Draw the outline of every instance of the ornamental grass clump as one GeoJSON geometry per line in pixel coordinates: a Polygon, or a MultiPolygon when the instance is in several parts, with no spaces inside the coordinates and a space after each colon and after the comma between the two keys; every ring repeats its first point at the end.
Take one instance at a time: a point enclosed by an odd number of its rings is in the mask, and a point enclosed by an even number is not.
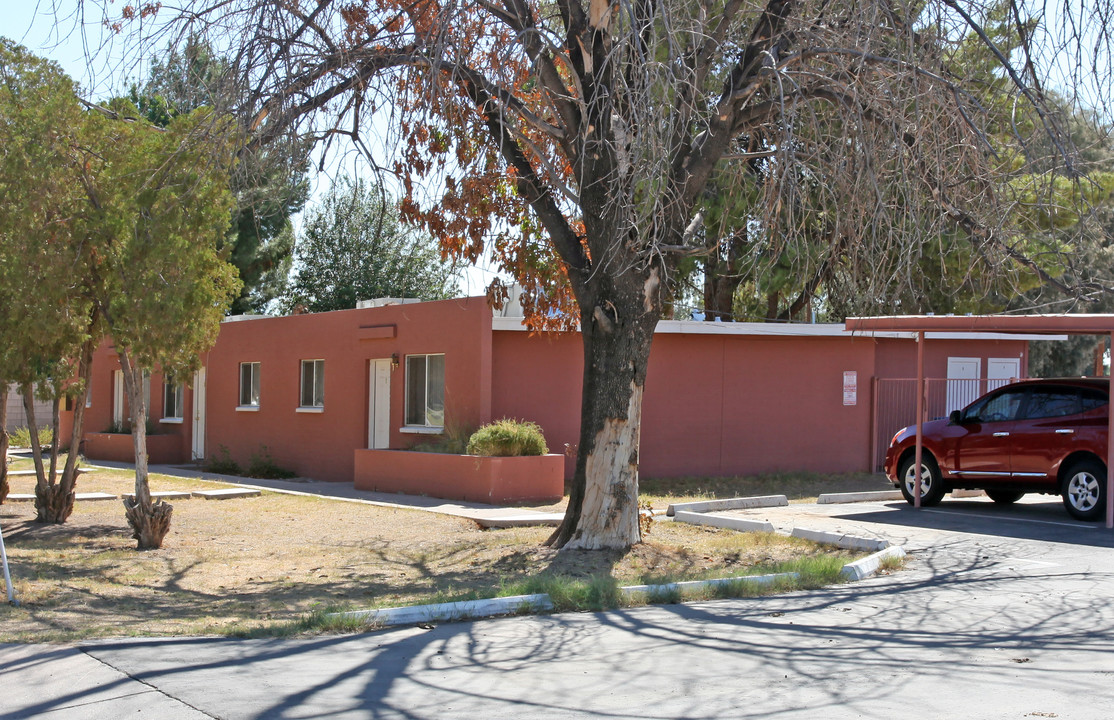
{"type": "Polygon", "coordinates": [[[471,455],[488,456],[530,456],[547,454],[548,450],[542,430],[536,423],[509,419],[504,419],[482,426],[470,437],[467,447],[467,453],[471,455]]]}

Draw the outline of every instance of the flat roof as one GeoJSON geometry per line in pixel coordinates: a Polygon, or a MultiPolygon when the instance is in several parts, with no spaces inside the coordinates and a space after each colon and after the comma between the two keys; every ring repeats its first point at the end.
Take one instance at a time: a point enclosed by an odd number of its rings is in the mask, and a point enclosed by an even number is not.
{"type": "Polygon", "coordinates": [[[928,315],[884,316],[849,318],[845,322],[845,328],[853,333],[874,335],[880,332],[911,331],[915,332],[944,331],[971,333],[1020,333],[1044,335],[1091,334],[1114,334],[1114,314],[1030,314],[1026,315],[928,315]]]}
{"type": "MultiPolygon", "coordinates": [[[[861,337],[864,333],[848,329],[841,323],[814,323],[713,322],[685,320],[660,320],[655,333],[666,334],[682,334],[726,336],[781,337],[816,337],[845,338],[861,337]]],[[[960,332],[933,332],[926,335],[927,339],[956,340],[1065,340],[1067,335],[1031,334],[1027,335],[960,332]]],[[[521,317],[493,317],[493,331],[528,331],[521,317]]],[[[916,332],[892,330],[880,330],[869,333],[872,338],[916,339],[916,332]]]]}

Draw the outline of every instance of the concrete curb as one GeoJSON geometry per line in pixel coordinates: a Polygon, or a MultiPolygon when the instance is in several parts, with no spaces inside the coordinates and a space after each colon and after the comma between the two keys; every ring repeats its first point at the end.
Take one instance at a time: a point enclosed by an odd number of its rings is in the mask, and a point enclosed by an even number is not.
{"type": "Polygon", "coordinates": [[[115,500],[119,499],[117,495],[108,493],[98,492],[89,492],[87,493],[75,493],[75,501],[98,501],[115,500]]]}
{"type": "MultiPolygon", "coordinates": [[[[530,612],[554,610],[554,606],[548,594],[540,593],[469,601],[335,613],[327,614],[329,618],[363,620],[370,624],[385,626],[444,621],[459,621],[500,616],[526,611],[530,612]]],[[[737,583],[767,585],[782,579],[798,579],[799,573],[780,573],[757,576],[748,576],[652,585],[627,586],[619,588],[622,595],[626,597],[643,594],[650,596],[670,594],[737,583]]]]}
{"type": "Polygon", "coordinates": [[[706,501],[699,501],[669,505],[665,515],[674,516],[677,511],[700,513],[723,510],[745,509],[784,506],[788,505],[787,497],[783,495],[773,495],[769,496],[759,496],[706,501]]]}
{"type": "Polygon", "coordinates": [[[208,500],[218,500],[260,496],[262,491],[251,489],[218,489],[214,490],[201,490],[192,492],[193,497],[202,498],[208,500]]]}
{"type": "Polygon", "coordinates": [[[790,536],[810,540],[816,542],[835,545],[845,549],[876,551],[890,547],[889,541],[852,536],[834,532],[818,531],[801,528],[793,528],[790,536]]]}
{"type": "Polygon", "coordinates": [[[841,571],[841,576],[853,581],[861,580],[876,573],[885,559],[905,557],[906,553],[901,546],[890,546],[865,558],[846,564],[841,571]]]}
{"type": "Polygon", "coordinates": [[[6,498],[6,502],[32,502],[36,499],[34,494],[10,493],[6,498]]]}
{"type": "Polygon", "coordinates": [[[532,513],[533,514],[497,517],[474,517],[470,518],[485,529],[495,529],[528,526],[558,526],[564,518],[564,514],[552,513],[532,513]]]}
{"type": "MultiPolygon", "coordinates": [[[[152,500],[187,500],[193,497],[191,491],[152,491],[150,494],[152,500]]],[[[121,497],[125,499],[132,499],[136,496],[134,492],[123,493],[121,497]]]]}
{"type": "Polygon", "coordinates": [[[872,491],[841,493],[830,493],[822,494],[818,497],[817,504],[832,504],[874,501],[902,500],[904,495],[898,490],[893,490],[889,491],[872,491]]]}
{"type": "Polygon", "coordinates": [[[693,512],[679,511],[674,516],[675,521],[699,525],[704,525],[745,532],[767,532],[771,533],[775,531],[773,524],[766,521],[750,520],[741,518],[693,512]]]}
{"type": "Polygon", "coordinates": [[[620,588],[621,593],[625,596],[644,594],[651,596],[678,593],[688,590],[696,590],[708,587],[715,587],[740,583],[762,585],[767,585],[782,579],[799,579],[799,573],[781,573],[756,576],[747,576],[696,581],[685,581],[673,583],[654,585],[625,586],[620,588]]]}
{"type": "Polygon", "coordinates": [[[523,611],[544,611],[553,609],[553,605],[548,595],[544,594],[524,595],[426,605],[333,613],[326,615],[331,618],[363,620],[370,624],[385,625],[400,625],[426,622],[463,620],[506,615],[523,611]]]}

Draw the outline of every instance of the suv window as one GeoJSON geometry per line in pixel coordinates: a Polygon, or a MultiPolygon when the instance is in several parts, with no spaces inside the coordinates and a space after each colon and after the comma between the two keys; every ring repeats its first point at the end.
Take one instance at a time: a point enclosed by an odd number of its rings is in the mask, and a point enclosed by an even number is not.
{"type": "Polygon", "coordinates": [[[964,422],[998,422],[1015,420],[1022,396],[1022,392],[1011,390],[987,397],[968,407],[964,414],[964,422]]]}
{"type": "Polygon", "coordinates": [[[1028,419],[1050,418],[1067,416],[1081,413],[1083,408],[1079,390],[1072,388],[1055,389],[1051,388],[1039,388],[1030,392],[1024,413],[1024,417],[1028,419]]]}
{"type": "Polygon", "coordinates": [[[1108,395],[1100,390],[1086,388],[1081,389],[1082,412],[1086,412],[1108,405],[1109,401],[1108,395]]]}

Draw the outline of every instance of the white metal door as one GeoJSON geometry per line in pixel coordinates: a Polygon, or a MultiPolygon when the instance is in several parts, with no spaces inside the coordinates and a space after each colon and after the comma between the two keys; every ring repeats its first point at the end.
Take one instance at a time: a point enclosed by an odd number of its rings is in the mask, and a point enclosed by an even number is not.
{"type": "Polygon", "coordinates": [[[369,390],[369,422],[368,449],[389,449],[390,437],[390,391],[391,359],[377,359],[370,362],[369,390]]]}
{"type": "Polygon", "coordinates": [[[194,373],[193,386],[193,411],[192,434],[192,457],[195,461],[205,458],[205,431],[206,371],[204,367],[194,373]]]}
{"type": "Polygon", "coordinates": [[[979,385],[981,362],[980,358],[949,357],[947,367],[946,413],[963,408],[981,395],[979,385]]]}
{"type": "Polygon", "coordinates": [[[113,423],[119,428],[124,423],[125,394],[123,370],[115,370],[113,377],[113,423]]]}
{"type": "Polygon", "coordinates": [[[1018,379],[1020,375],[1020,358],[988,358],[987,363],[987,391],[994,389],[1003,385],[1008,384],[1011,380],[1018,379]]]}

